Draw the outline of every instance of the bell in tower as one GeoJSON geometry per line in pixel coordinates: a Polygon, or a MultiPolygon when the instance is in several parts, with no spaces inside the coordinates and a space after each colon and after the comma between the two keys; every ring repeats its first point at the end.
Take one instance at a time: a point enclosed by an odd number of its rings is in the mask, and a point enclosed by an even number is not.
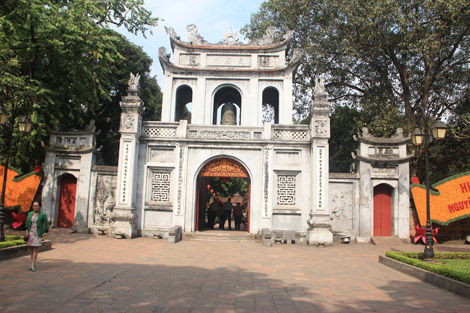
{"type": "Polygon", "coordinates": [[[236,109],[235,105],[230,102],[227,102],[222,108],[221,120],[220,124],[223,125],[236,125],[236,109]]]}

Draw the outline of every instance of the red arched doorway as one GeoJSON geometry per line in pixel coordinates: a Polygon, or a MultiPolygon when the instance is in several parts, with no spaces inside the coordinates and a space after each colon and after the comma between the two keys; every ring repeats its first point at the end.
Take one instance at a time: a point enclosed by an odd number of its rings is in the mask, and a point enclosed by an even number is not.
{"type": "MultiPolygon", "coordinates": [[[[243,203],[246,207],[246,217],[244,227],[245,231],[249,232],[250,218],[250,178],[248,172],[244,166],[234,159],[228,158],[219,158],[211,161],[204,166],[198,175],[197,184],[197,193],[195,231],[207,228],[206,221],[206,207],[213,195],[207,186],[210,186],[211,178],[217,178],[223,181],[234,179],[241,179],[246,180],[247,186],[247,193],[243,197],[243,203]]],[[[229,197],[235,199],[237,195],[220,196],[215,193],[214,199],[215,198],[223,200],[229,197]]],[[[232,202],[241,202],[240,200],[232,202]]]]}
{"type": "Polygon", "coordinates": [[[60,182],[60,197],[59,206],[58,219],[57,226],[61,228],[71,228],[74,224],[74,220],[76,197],[76,190],[77,180],[72,174],[66,174],[61,177],[60,182]]]}
{"type": "Polygon", "coordinates": [[[391,236],[392,220],[392,195],[393,189],[389,185],[385,184],[380,184],[374,188],[374,236],[391,236]]]}

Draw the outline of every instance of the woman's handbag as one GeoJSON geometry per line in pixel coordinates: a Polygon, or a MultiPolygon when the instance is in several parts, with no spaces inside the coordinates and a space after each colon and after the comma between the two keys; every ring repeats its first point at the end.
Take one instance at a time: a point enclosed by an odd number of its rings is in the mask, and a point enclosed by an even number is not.
{"type": "Polygon", "coordinates": [[[29,235],[30,234],[26,234],[27,235],[24,235],[23,239],[26,243],[28,241],[29,235]]]}

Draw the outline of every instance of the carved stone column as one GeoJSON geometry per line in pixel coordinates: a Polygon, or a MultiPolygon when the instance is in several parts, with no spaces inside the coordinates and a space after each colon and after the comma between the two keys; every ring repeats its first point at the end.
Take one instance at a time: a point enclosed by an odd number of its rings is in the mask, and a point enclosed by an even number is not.
{"type": "Polygon", "coordinates": [[[131,72],[131,77],[129,81],[128,95],[124,97],[120,103],[122,111],[121,115],[120,128],[121,137],[120,143],[117,181],[116,204],[112,216],[113,223],[110,230],[111,237],[116,238],[132,238],[138,236],[138,230],[135,221],[137,218],[135,211],[136,184],[139,146],[139,140],[141,133],[142,123],[143,101],[139,98],[140,92],[138,88],[139,75],[135,76],[131,72]]]}
{"type": "Polygon", "coordinates": [[[307,233],[307,243],[310,245],[330,245],[333,241],[333,235],[331,231],[330,216],[330,211],[328,207],[329,161],[329,146],[328,141],[330,137],[330,118],[329,120],[330,106],[326,98],[323,80],[317,80],[315,91],[315,99],[312,103],[311,110],[311,120],[310,124],[311,138],[312,171],[313,175],[312,180],[312,196],[313,202],[309,216],[311,217],[307,222],[309,226],[307,233]]]}

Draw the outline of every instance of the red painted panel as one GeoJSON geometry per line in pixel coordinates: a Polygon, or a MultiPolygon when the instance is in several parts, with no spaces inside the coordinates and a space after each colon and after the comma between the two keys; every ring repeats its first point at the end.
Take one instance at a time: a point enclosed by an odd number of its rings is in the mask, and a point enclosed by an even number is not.
{"type": "Polygon", "coordinates": [[[74,223],[74,219],[76,195],[76,191],[77,179],[73,175],[67,174],[61,178],[60,201],[58,219],[58,227],[63,228],[71,228],[74,223]]]}
{"type": "Polygon", "coordinates": [[[391,236],[391,228],[392,224],[391,211],[391,202],[392,188],[385,184],[381,184],[374,188],[374,236],[391,236]]]}
{"type": "Polygon", "coordinates": [[[249,234],[250,230],[250,218],[251,200],[251,182],[249,182],[248,193],[248,201],[247,218],[247,225],[246,229],[249,234]]]}
{"type": "MultiPolygon", "coordinates": [[[[196,226],[195,231],[198,231],[199,229],[199,196],[200,188],[199,187],[200,181],[198,177],[197,189],[196,193],[197,197],[196,208],[196,226]]],[[[204,190],[203,187],[202,189],[204,190]]]]}

